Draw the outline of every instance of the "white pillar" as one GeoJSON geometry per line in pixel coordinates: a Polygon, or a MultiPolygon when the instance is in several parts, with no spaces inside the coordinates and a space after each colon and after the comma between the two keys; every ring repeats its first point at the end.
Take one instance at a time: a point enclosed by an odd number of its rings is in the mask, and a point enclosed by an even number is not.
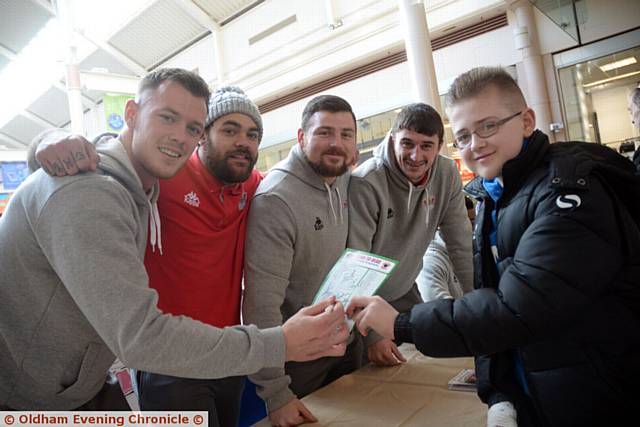
{"type": "Polygon", "coordinates": [[[84,135],[84,118],[82,100],[82,89],[78,65],[75,29],[73,21],[73,0],[58,0],[57,5],[58,15],[60,19],[61,25],[66,36],[65,39],[68,50],[66,65],[66,86],[71,125],[71,132],[84,135]]]}
{"type": "Polygon", "coordinates": [[[529,0],[519,0],[512,3],[511,7],[515,14],[516,22],[510,23],[513,28],[516,47],[521,53],[523,69],[526,74],[526,87],[522,88],[529,105],[535,112],[537,128],[548,134],[553,142],[553,135],[550,131],[551,116],[549,99],[543,63],[538,40],[538,33],[535,21],[533,7],[529,0]]]}
{"type": "Polygon", "coordinates": [[[217,76],[218,88],[224,86],[226,79],[223,47],[222,31],[219,29],[214,29],[212,33],[215,43],[215,60],[216,70],[217,76]]]}
{"type": "Polygon", "coordinates": [[[343,25],[342,19],[341,21],[336,14],[334,0],[324,0],[325,8],[325,14],[328,27],[332,30],[337,28],[343,25]]]}
{"type": "MultiPolygon", "coordinates": [[[[69,62],[66,67],[66,75],[67,95],[70,113],[71,129],[72,133],[83,135],[84,133],[84,109],[82,103],[82,88],[80,78],[80,74],[77,62],[74,60],[73,62],[69,62]]],[[[73,53],[72,55],[75,60],[75,52],[76,48],[72,47],[73,53]]]]}
{"type": "MultiPolygon", "coordinates": [[[[413,98],[415,102],[422,102],[432,106],[442,115],[443,111],[441,106],[431,44],[426,17],[426,12],[422,0],[399,0],[399,6],[401,18],[401,27],[403,28],[405,44],[412,85],[413,98]]],[[[442,143],[441,154],[450,155],[447,144],[442,143]]]]}
{"type": "Polygon", "coordinates": [[[442,113],[433,58],[424,5],[421,0],[399,0],[401,20],[400,24],[404,32],[405,47],[411,76],[413,97],[416,102],[424,102],[434,107],[438,112],[442,113]]]}

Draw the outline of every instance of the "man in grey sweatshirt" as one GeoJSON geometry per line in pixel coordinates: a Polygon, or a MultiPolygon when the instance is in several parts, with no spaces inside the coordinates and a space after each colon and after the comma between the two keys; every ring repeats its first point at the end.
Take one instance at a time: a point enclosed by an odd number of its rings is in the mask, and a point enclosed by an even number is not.
{"type": "MultiPolygon", "coordinates": [[[[104,390],[107,370],[117,357],[129,367],[169,375],[198,378],[214,378],[253,373],[265,367],[282,367],[286,360],[310,360],[319,356],[344,354],[346,336],[342,307],[329,300],[300,312],[282,327],[260,330],[253,326],[218,329],[185,317],[163,314],[157,309],[157,293],[148,287],[143,261],[148,232],[157,233],[157,178],[172,177],[189,157],[203,133],[209,91],[205,82],[193,73],[177,69],[161,69],[142,79],[136,99],[128,102],[125,109],[126,128],[118,138],[109,138],[99,144],[100,166],[97,172],[55,179],[40,171],[32,174],[16,193],[0,221],[0,239],[11,244],[0,245],[0,299],[4,305],[0,313],[0,408],[21,410],[119,409],[124,407],[100,407],[95,404],[104,390]]],[[[86,153],[77,152],[75,160],[85,160],[86,153]]]]}
{"type": "MultiPolygon", "coordinates": [[[[402,108],[389,135],[374,149],[374,157],[366,161],[353,172],[349,187],[349,232],[348,247],[368,251],[399,261],[399,265],[377,293],[400,311],[408,311],[413,305],[423,302],[415,281],[422,267],[422,257],[438,229],[446,247],[463,292],[473,290],[471,231],[463,196],[461,179],[453,161],[438,154],[442,145],[444,130],[442,121],[436,110],[422,102],[402,108]]],[[[395,365],[405,360],[392,341],[371,332],[365,339],[368,360],[380,365],[395,365]]]]}
{"type": "MultiPolygon", "coordinates": [[[[281,324],[301,308],[311,303],[326,275],[345,249],[348,230],[348,210],[346,196],[350,167],[356,162],[356,121],[350,105],[344,99],[334,96],[324,95],[312,99],[303,110],[301,127],[298,131],[298,144],[292,149],[287,158],[273,167],[258,188],[249,213],[245,251],[245,291],[243,303],[243,316],[245,321],[263,327],[273,327],[281,324]]],[[[258,393],[266,402],[271,423],[278,426],[290,426],[317,420],[298,399],[358,367],[361,359],[361,339],[351,342],[344,357],[326,357],[310,363],[287,363],[285,369],[279,368],[264,369],[250,378],[258,387],[258,393]]]]}

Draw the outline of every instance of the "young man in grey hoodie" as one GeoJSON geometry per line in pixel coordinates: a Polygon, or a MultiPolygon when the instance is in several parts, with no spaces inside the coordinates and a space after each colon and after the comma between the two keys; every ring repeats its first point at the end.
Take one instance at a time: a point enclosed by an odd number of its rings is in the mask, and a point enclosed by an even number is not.
{"type": "MultiPolygon", "coordinates": [[[[349,187],[349,232],[348,247],[368,251],[399,261],[399,266],[377,293],[400,311],[405,311],[422,300],[415,281],[422,267],[422,257],[438,229],[445,243],[463,292],[473,290],[471,231],[463,196],[461,179],[453,161],[438,154],[443,143],[444,128],[440,116],[434,108],[422,103],[416,103],[403,108],[386,138],[376,147],[373,157],[354,170],[349,187]]],[[[393,342],[372,332],[365,339],[369,361],[382,365],[393,365],[406,361],[393,342]]]]}
{"type": "MultiPolygon", "coordinates": [[[[348,230],[347,187],[350,169],[357,159],[356,140],[356,121],[350,105],[343,99],[335,96],[323,95],[312,99],[303,110],[301,127],[298,131],[298,144],[292,149],[287,158],[273,167],[258,188],[249,214],[245,252],[245,291],[243,303],[243,316],[245,321],[263,327],[275,327],[288,319],[299,309],[311,303],[323,280],[345,248],[348,230]]],[[[271,424],[279,426],[289,426],[318,421],[298,399],[358,367],[361,359],[361,340],[352,340],[344,357],[326,357],[310,363],[287,363],[284,368],[264,369],[250,379],[258,386],[258,393],[266,402],[271,424]]]]}
{"type": "MultiPolygon", "coordinates": [[[[281,328],[260,330],[253,326],[218,329],[184,317],[164,314],[157,309],[157,293],[148,287],[143,262],[150,216],[152,233],[156,232],[157,207],[158,179],[171,177],[182,167],[203,134],[209,91],[205,82],[193,73],[177,69],[162,69],[150,74],[142,80],[136,99],[128,102],[125,109],[126,128],[118,138],[111,138],[99,144],[100,166],[97,172],[55,179],[40,171],[31,175],[15,194],[0,222],[0,239],[11,244],[0,245],[0,300],[4,303],[0,315],[0,409],[30,410],[125,409],[123,398],[116,406],[100,406],[98,402],[109,387],[105,385],[106,373],[116,357],[129,367],[170,375],[198,378],[214,378],[253,373],[265,367],[282,367],[285,360],[309,360],[320,356],[343,354],[345,337],[342,307],[330,300],[300,312],[281,328]]],[[[86,160],[87,153],[78,152],[76,160],[86,160]]]]}

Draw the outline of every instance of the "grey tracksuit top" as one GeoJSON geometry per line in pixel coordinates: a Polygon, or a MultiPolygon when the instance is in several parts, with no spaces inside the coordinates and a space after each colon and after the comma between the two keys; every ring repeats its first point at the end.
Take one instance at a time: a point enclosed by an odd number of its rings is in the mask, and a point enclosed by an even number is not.
{"type": "MultiPolygon", "coordinates": [[[[308,164],[300,148],[298,144],[291,149],[288,157],[273,167],[259,186],[253,199],[247,226],[245,252],[245,287],[243,303],[243,319],[245,323],[266,327],[280,325],[304,306],[310,305],[322,282],[345,248],[348,229],[348,211],[346,197],[349,173],[337,177],[333,184],[328,185],[308,164]]],[[[267,369],[252,377],[258,388],[258,393],[266,402],[270,410],[275,410],[295,397],[288,388],[289,380],[282,369],[267,369]]]]}
{"type": "Polygon", "coordinates": [[[117,356],[127,367],[181,377],[213,378],[252,373],[264,367],[282,367],[285,359],[284,336],[281,327],[261,331],[254,327],[215,328],[182,316],[163,315],[157,308],[157,292],[148,287],[143,263],[151,204],[120,141],[113,138],[97,146],[101,159],[98,172],[54,179],[39,171],[30,176],[15,194],[0,223],[0,295],[0,405],[22,410],[67,410],[79,407],[95,396],[103,385],[107,371],[117,356]]]}
{"type": "Polygon", "coordinates": [[[402,173],[394,157],[393,145],[388,135],[374,150],[374,157],[366,161],[353,172],[349,187],[349,232],[348,247],[372,252],[399,261],[399,265],[377,293],[388,301],[397,301],[410,292],[422,267],[422,258],[436,231],[439,228],[463,291],[467,292],[473,289],[473,277],[471,235],[471,228],[464,202],[461,179],[453,161],[438,154],[431,169],[426,185],[415,187],[402,173]]]}

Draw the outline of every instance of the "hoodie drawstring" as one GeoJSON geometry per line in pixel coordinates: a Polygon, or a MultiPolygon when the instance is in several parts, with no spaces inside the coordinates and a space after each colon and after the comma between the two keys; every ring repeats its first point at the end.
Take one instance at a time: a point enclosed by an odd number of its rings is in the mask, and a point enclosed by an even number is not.
{"type": "Polygon", "coordinates": [[[342,205],[343,205],[340,193],[338,188],[336,186],[336,190],[338,201],[338,205],[340,216],[340,224],[342,224],[344,223],[343,218],[343,212],[342,205]]]}
{"type": "Polygon", "coordinates": [[[149,212],[150,220],[150,236],[149,236],[152,252],[155,252],[156,242],[160,253],[162,255],[161,226],[160,217],[156,201],[150,203],[150,214],[149,212]]]}
{"type": "Polygon", "coordinates": [[[337,218],[334,206],[333,205],[332,200],[331,189],[329,185],[325,182],[324,184],[326,189],[327,189],[327,194],[329,201],[330,206],[334,219],[334,224],[337,224],[337,218]]]}
{"type": "MultiPolygon", "coordinates": [[[[429,190],[429,186],[425,186],[425,198],[426,202],[425,217],[425,222],[428,227],[430,216],[430,211],[433,207],[431,203],[429,190]]],[[[407,203],[407,213],[410,213],[411,203],[411,199],[414,187],[411,181],[408,181],[409,189],[407,203]]]]}
{"type": "Polygon", "coordinates": [[[430,212],[433,206],[432,206],[430,198],[429,188],[428,185],[425,189],[425,196],[427,201],[425,217],[425,223],[427,224],[427,228],[429,226],[430,212]]]}

